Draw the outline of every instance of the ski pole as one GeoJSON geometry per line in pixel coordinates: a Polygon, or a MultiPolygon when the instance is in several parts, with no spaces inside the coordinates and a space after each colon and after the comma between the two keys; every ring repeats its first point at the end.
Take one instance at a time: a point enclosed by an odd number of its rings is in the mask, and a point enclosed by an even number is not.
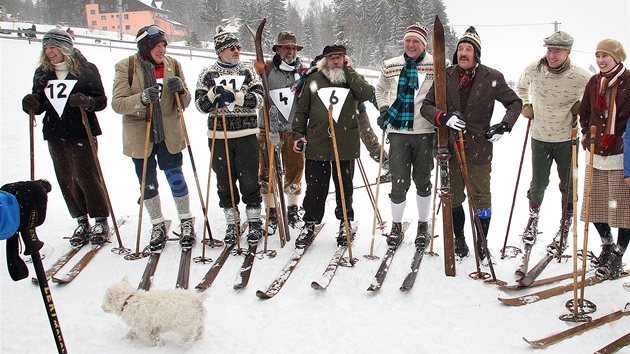
{"type": "Polygon", "coordinates": [[[435,177],[433,194],[432,223],[431,232],[430,247],[429,251],[425,253],[432,256],[439,256],[438,254],[433,251],[434,241],[435,237],[435,224],[437,211],[436,210],[437,189],[438,181],[438,172],[436,171],[435,177]]]}
{"type": "Polygon", "coordinates": [[[28,230],[28,233],[20,232],[20,234],[25,244],[25,255],[31,255],[32,263],[34,267],[40,289],[47,313],[47,315],[56,345],[58,353],[67,353],[67,348],[63,336],[55,306],[53,301],[52,294],[47,279],[39,251],[43,244],[38,238],[35,229],[33,228],[28,230]]]}
{"type": "Polygon", "coordinates": [[[379,223],[382,225],[383,223],[378,207],[375,203],[375,200],[374,195],[372,192],[370,184],[365,171],[361,160],[360,158],[361,157],[357,158],[357,162],[365,187],[367,193],[373,208],[377,214],[377,218],[379,223]]]}
{"type": "MultiPolygon", "coordinates": [[[[206,199],[209,205],[210,191],[213,161],[215,145],[216,138],[217,118],[213,119],[213,129],[212,140],[210,150],[210,159],[209,164],[207,184],[206,195],[206,199]]],[[[202,255],[194,260],[201,263],[212,262],[211,258],[206,258],[205,254],[207,242],[205,241],[211,241],[206,238],[207,234],[207,229],[203,227],[203,238],[202,236],[204,246],[202,249],[202,255]]],[[[207,216],[208,208],[206,208],[204,212],[204,219],[207,220],[207,216]]]]}
{"type": "MultiPolygon", "coordinates": [[[[379,155],[379,162],[378,175],[376,189],[374,199],[374,204],[378,206],[378,202],[380,187],[380,178],[382,171],[382,167],[383,161],[385,140],[386,134],[386,130],[383,130],[382,134],[380,154],[379,155]]],[[[375,238],[377,217],[381,223],[380,216],[377,212],[377,210],[375,207],[373,215],[372,236],[370,250],[370,254],[364,257],[371,259],[376,259],[380,258],[373,254],[375,238]]],[[[366,184],[366,189],[368,186],[366,184]]]]}
{"type": "Polygon", "coordinates": [[[211,243],[210,246],[214,248],[223,246],[223,242],[218,240],[214,240],[212,234],[207,216],[206,205],[205,201],[204,201],[195,163],[189,138],[187,132],[183,109],[180,98],[179,93],[175,92],[174,94],[178,110],[179,110],[180,118],[187,148],[196,185],[200,202],[204,216],[204,221],[208,234],[208,238],[211,243]]]}
{"type": "MultiPolygon", "coordinates": [[[[529,133],[532,119],[529,119],[526,129],[525,137],[519,165],[514,191],[510,212],[507,225],[505,238],[503,246],[501,250],[501,259],[504,259],[506,256],[505,252],[508,247],[507,244],[512,218],[516,200],[523,163],[527,145],[528,141],[529,133]]],[[[516,251],[518,248],[514,246],[509,246],[516,251]]],[[[518,255],[518,252],[514,253],[518,255]]]]}
{"type": "Polygon", "coordinates": [[[345,197],[343,185],[340,163],[335,131],[333,118],[332,113],[333,109],[333,105],[331,103],[328,110],[328,117],[335,160],[336,165],[340,196],[342,204],[342,208],[345,228],[346,232],[347,245],[349,257],[349,261],[352,266],[355,262],[352,255],[351,238],[349,223],[347,213],[345,197]]]}
{"type": "Polygon", "coordinates": [[[146,122],[146,128],[144,150],[144,156],[142,173],[141,184],[141,194],[139,204],[139,211],[137,231],[137,236],[136,251],[133,257],[129,257],[128,259],[137,259],[141,258],[139,251],[142,224],[143,208],[144,201],[145,195],[146,179],[149,150],[150,137],[153,107],[153,103],[149,103],[147,107],[146,122]]]}
{"type": "Polygon", "coordinates": [[[34,112],[31,108],[31,110],[29,110],[29,125],[30,147],[30,170],[31,180],[35,180],[35,164],[34,141],[34,127],[36,123],[35,114],[34,116],[34,112]]]}
{"type": "MultiPolygon", "coordinates": [[[[232,207],[235,227],[236,231],[237,252],[241,253],[240,240],[239,220],[238,215],[234,194],[233,181],[229,151],[225,113],[224,108],[221,111],[222,122],[222,126],[224,134],[224,145],[225,151],[228,176],[229,187],[232,207]]],[[[215,114],[215,119],[219,118],[215,114]]],[[[217,114],[218,112],[218,105],[217,107],[217,114]]]]}
{"type": "Polygon", "coordinates": [[[110,214],[117,238],[118,244],[118,248],[112,248],[112,252],[121,255],[130,253],[130,249],[124,247],[122,241],[118,227],[117,219],[116,219],[111,201],[104,178],[98,155],[95,139],[91,130],[85,110],[83,108],[79,108],[81,115],[83,124],[86,130],[92,154],[98,175],[104,191],[110,214]]]}
{"type": "MultiPolygon", "coordinates": [[[[595,141],[595,137],[597,133],[597,127],[593,125],[590,128],[590,136],[589,157],[588,176],[587,193],[585,202],[587,207],[586,208],[584,223],[585,223],[584,230],[583,253],[585,256],[587,253],[589,228],[590,214],[592,195],[593,160],[594,159],[595,141]]],[[[586,270],[586,256],[582,257],[581,288],[581,301],[582,305],[584,301],[584,294],[586,270]]]]}

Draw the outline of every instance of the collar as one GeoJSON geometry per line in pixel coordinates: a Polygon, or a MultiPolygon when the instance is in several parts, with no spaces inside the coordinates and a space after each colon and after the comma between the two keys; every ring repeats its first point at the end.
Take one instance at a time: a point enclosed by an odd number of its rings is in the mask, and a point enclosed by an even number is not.
{"type": "Polygon", "coordinates": [[[128,303],[134,295],[135,294],[130,294],[123,304],[121,308],[121,312],[124,311],[125,308],[128,303]]]}

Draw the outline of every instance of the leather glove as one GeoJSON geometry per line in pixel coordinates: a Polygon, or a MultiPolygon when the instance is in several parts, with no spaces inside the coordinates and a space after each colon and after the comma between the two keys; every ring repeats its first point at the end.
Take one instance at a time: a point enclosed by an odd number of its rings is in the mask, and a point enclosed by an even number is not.
{"type": "Polygon", "coordinates": [[[173,93],[177,92],[181,94],[185,92],[183,81],[179,77],[175,76],[167,78],[167,86],[169,91],[173,93]]]}
{"type": "Polygon", "coordinates": [[[582,148],[587,151],[589,150],[590,140],[590,136],[589,138],[588,134],[586,134],[582,136],[581,143],[582,148]]]}
{"type": "Polygon", "coordinates": [[[16,197],[20,212],[20,223],[18,231],[25,232],[33,228],[41,225],[45,221],[47,206],[47,193],[51,191],[51,184],[46,180],[41,179],[34,181],[28,181],[11,183],[3,185],[0,189],[16,197]]]}
{"type": "Polygon", "coordinates": [[[257,72],[261,75],[262,75],[263,71],[264,73],[266,69],[266,65],[263,63],[257,62],[259,61],[254,61],[254,66],[257,72]]]}
{"type": "Polygon", "coordinates": [[[39,95],[37,94],[28,94],[26,95],[25,95],[22,101],[23,111],[27,112],[31,110],[36,111],[38,111],[39,107],[39,95]]]}
{"type": "Polygon", "coordinates": [[[508,123],[506,122],[502,122],[491,126],[486,132],[485,136],[487,140],[491,142],[495,142],[499,140],[505,132],[510,132],[511,130],[508,123]]]}
{"type": "Polygon", "coordinates": [[[442,125],[446,125],[449,127],[458,131],[463,131],[466,125],[464,116],[459,114],[454,113],[442,113],[439,119],[439,123],[442,125]]]}
{"type": "Polygon", "coordinates": [[[377,125],[383,130],[384,130],[388,127],[387,126],[385,123],[386,117],[387,119],[387,114],[389,107],[390,106],[384,106],[379,108],[380,113],[379,117],[377,119],[377,125]]]}
{"type": "Polygon", "coordinates": [[[141,103],[146,106],[150,103],[156,103],[159,101],[160,97],[160,90],[158,85],[155,86],[147,88],[142,92],[141,99],[141,103]]]}
{"type": "Polygon", "coordinates": [[[215,86],[212,90],[215,95],[214,104],[221,108],[225,107],[234,101],[235,97],[234,93],[230,90],[225,88],[225,87],[221,85],[219,86],[215,86]]]}
{"type": "Polygon", "coordinates": [[[81,93],[75,93],[70,95],[68,99],[68,103],[70,106],[77,107],[87,110],[91,111],[94,109],[95,103],[94,99],[81,93]]]}
{"type": "Polygon", "coordinates": [[[526,118],[530,119],[534,119],[534,114],[532,104],[524,104],[522,108],[521,114],[526,118]]]}

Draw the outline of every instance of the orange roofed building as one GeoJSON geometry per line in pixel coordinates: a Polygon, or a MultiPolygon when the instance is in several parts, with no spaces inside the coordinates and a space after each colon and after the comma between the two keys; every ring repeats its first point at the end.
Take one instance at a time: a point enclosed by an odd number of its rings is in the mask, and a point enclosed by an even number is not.
{"type": "Polygon", "coordinates": [[[174,21],[172,12],[167,10],[161,9],[161,1],[146,0],[122,0],[122,12],[119,11],[119,0],[91,0],[86,6],[87,25],[88,29],[115,32],[119,32],[120,20],[122,14],[122,33],[133,35],[135,36],[140,28],[149,25],[154,24],[164,30],[169,40],[185,39],[186,35],[186,27],[178,22],[174,21]]]}

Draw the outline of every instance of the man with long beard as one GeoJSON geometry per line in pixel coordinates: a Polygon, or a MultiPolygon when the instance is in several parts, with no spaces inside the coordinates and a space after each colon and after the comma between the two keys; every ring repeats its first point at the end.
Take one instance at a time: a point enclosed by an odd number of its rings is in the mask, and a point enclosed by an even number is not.
{"type": "Polygon", "coordinates": [[[341,222],[337,242],[340,246],[346,243],[344,216],[335,160],[328,119],[328,106],[333,105],[333,115],[342,181],[344,192],[347,218],[349,223],[353,220],[352,195],[353,190],[354,160],[360,156],[359,129],[357,118],[358,105],[372,96],[372,89],[365,79],[352,68],[344,46],[340,45],[325,46],[323,53],[323,58],[317,63],[318,71],[309,76],[304,86],[304,90],[299,99],[292,127],[294,134],[293,150],[300,153],[299,143],[308,144],[305,154],[306,191],[303,205],[305,212],[303,219],[305,224],[296,242],[296,247],[303,247],[311,243],[315,225],[321,223],[324,215],[325,205],[330,179],[332,174],[336,192],[336,202],[335,215],[341,222]]]}

